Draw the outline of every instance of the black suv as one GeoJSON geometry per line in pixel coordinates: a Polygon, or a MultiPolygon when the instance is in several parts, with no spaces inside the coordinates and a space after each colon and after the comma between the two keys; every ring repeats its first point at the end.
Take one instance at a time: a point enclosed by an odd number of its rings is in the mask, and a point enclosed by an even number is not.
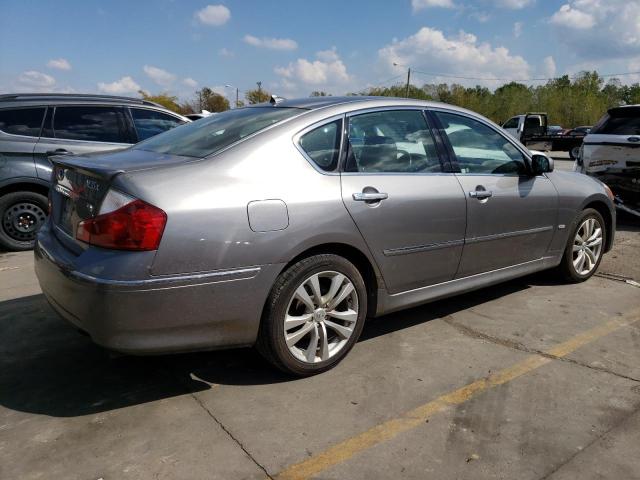
{"type": "Polygon", "coordinates": [[[36,232],[47,215],[47,198],[51,173],[50,155],[76,154],[125,148],[130,145],[189,121],[188,119],[151,102],[139,99],[112,96],[67,94],[0,94],[0,249],[25,250],[32,248],[36,232]]]}

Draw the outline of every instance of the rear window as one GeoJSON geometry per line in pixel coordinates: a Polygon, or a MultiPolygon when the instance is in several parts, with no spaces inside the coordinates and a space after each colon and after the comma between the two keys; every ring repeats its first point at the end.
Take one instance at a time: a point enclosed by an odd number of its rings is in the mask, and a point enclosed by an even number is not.
{"type": "Polygon", "coordinates": [[[611,110],[601,118],[595,126],[590,130],[590,134],[632,135],[640,135],[640,108],[630,108],[621,108],[611,110]]]}
{"type": "Polygon", "coordinates": [[[6,133],[17,135],[30,136],[39,137],[40,131],[45,111],[44,107],[36,108],[6,109],[0,110],[0,130],[6,133]]]}
{"type": "Polygon", "coordinates": [[[248,107],[232,110],[205,118],[173,129],[138,144],[133,148],[147,151],[200,158],[210,155],[256,132],[300,113],[301,109],[277,107],[248,107]]]}

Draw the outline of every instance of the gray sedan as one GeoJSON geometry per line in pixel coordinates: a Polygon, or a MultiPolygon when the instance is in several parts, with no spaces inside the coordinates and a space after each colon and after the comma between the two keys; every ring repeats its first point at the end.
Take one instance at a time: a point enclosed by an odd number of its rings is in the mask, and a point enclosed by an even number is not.
{"type": "Polygon", "coordinates": [[[324,97],[288,101],[274,98],[267,104],[237,109],[176,128],[117,153],[54,158],[51,214],[39,234],[35,250],[36,270],[43,292],[55,310],[106,348],[129,353],[162,353],[255,345],[273,365],[298,376],[317,373],[335,366],[354,347],[366,319],[553,267],[567,281],[578,282],[590,278],[613,243],[615,218],[611,192],[600,182],[584,175],[553,171],[553,161],[541,154],[532,154],[484,116],[448,105],[401,99],[360,97],[324,97]]]}

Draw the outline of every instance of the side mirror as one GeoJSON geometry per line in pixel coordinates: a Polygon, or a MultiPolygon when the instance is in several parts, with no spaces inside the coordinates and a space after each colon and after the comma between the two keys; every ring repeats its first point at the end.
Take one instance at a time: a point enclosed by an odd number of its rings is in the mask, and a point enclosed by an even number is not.
{"type": "Polygon", "coordinates": [[[545,173],[554,171],[554,164],[553,160],[545,155],[541,154],[533,154],[531,163],[533,172],[536,176],[545,173]]]}

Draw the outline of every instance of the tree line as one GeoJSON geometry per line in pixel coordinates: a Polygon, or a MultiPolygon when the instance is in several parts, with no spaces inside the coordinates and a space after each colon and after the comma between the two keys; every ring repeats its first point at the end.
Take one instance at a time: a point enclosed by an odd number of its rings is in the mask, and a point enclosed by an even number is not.
{"type": "MultiPolygon", "coordinates": [[[[386,87],[374,87],[351,93],[348,95],[361,95],[403,97],[444,102],[472,110],[500,123],[515,115],[534,111],[548,113],[550,124],[563,126],[568,128],[580,125],[593,125],[609,108],[621,105],[640,103],[640,84],[624,85],[618,78],[612,78],[607,81],[595,71],[583,72],[572,78],[566,75],[550,80],[543,85],[531,86],[516,82],[509,82],[493,90],[483,86],[466,87],[459,84],[425,84],[421,86],[409,85],[408,92],[405,83],[386,87]]],[[[154,96],[141,92],[144,98],[157,102],[170,109],[180,113],[198,112],[204,109],[214,112],[224,111],[230,108],[229,100],[205,87],[196,92],[195,99],[179,104],[177,97],[162,94],[154,96]]],[[[240,106],[268,101],[271,94],[259,88],[245,92],[244,101],[238,102],[240,106]]],[[[330,94],[323,91],[314,91],[309,96],[325,96],[330,94]]]]}

